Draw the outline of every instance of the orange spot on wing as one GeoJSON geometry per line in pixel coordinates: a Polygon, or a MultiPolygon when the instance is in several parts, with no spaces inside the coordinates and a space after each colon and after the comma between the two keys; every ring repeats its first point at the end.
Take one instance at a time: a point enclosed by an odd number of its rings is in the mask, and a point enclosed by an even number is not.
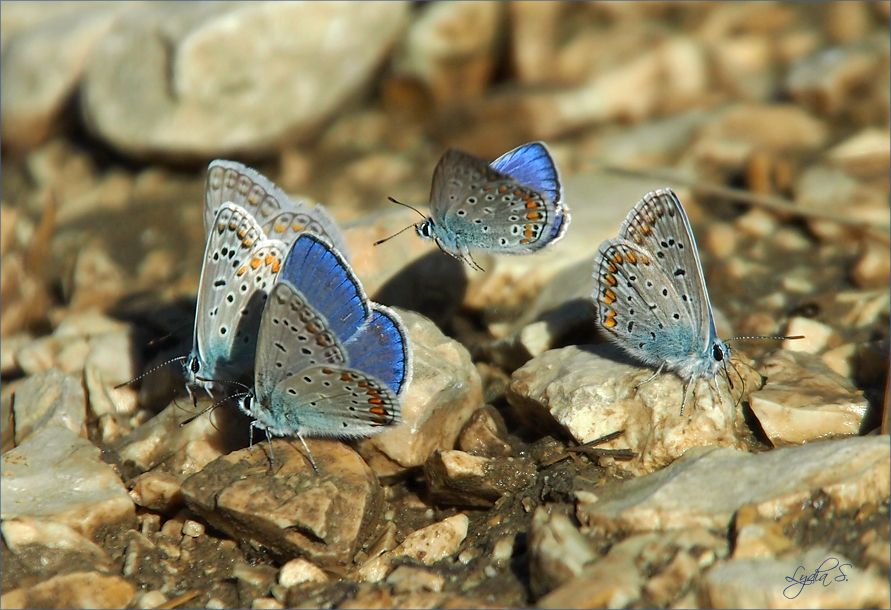
{"type": "Polygon", "coordinates": [[[603,325],[607,328],[612,328],[616,326],[617,322],[615,318],[615,312],[610,311],[607,317],[603,322],[603,325]]]}
{"type": "Polygon", "coordinates": [[[261,262],[259,258],[255,258],[251,260],[250,265],[253,269],[257,269],[261,264],[261,262]]]}
{"type": "Polygon", "coordinates": [[[611,304],[617,300],[615,293],[610,289],[606,289],[603,294],[603,298],[602,301],[606,304],[611,304]]]}
{"type": "Polygon", "coordinates": [[[304,230],[306,226],[298,223],[293,223],[292,227],[295,232],[299,232],[304,230]]]}
{"type": "Polygon", "coordinates": [[[635,254],[631,251],[629,250],[625,255],[628,261],[632,264],[637,264],[637,258],[635,254]]]}
{"type": "Polygon", "coordinates": [[[532,238],[534,235],[533,229],[532,229],[531,225],[524,225],[526,226],[526,230],[524,232],[524,236],[527,238],[532,238]]]}
{"type": "Polygon", "coordinates": [[[369,411],[373,414],[378,416],[381,417],[386,417],[388,413],[386,409],[379,407],[372,407],[369,411]]]}
{"type": "Polygon", "coordinates": [[[236,273],[236,275],[240,276],[244,274],[246,272],[247,268],[245,266],[241,266],[236,273]]]}
{"type": "Polygon", "coordinates": [[[615,287],[618,283],[614,275],[610,274],[608,274],[604,276],[605,281],[612,287],[615,287]]]}
{"type": "Polygon", "coordinates": [[[614,263],[618,265],[623,263],[624,261],[623,257],[622,256],[618,251],[615,251],[612,256],[611,258],[614,263]]]}
{"type": "Polygon", "coordinates": [[[278,273],[280,269],[280,260],[276,259],[276,260],[273,265],[272,269],[274,273],[278,273]]]}
{"type": "Polygon", "coordinates": [[[528,212],[526,216],[527,219],[533,221],[537,221],[541,219],[541,214],[538,212],[534,211],[532,212],[528,212]]]}

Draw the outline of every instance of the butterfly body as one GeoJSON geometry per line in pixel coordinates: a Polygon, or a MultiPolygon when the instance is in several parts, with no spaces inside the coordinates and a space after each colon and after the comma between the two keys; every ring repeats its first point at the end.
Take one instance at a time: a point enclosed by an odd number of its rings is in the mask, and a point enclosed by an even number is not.
{"type": "Polygon", "coordinates": [[[713,379],[731,357],[731,350],[718,336],[693,233],[682,205],[671,190],[663,189],[648,194],[629,213],[620,230],[618,238],[606,241],[601,246],[595,270],[596,289],[592,295],[597,305],[599,323],[622,349],[648,365],[671,370],[688,382],[685,397],[691,384],[700,378],[713,379]]]}
{"type": "Polygon", "coordinates": [[[489,251],[506,254],[529,254],[540,250],[563,238],[571,217],[563,201],[563,191],[558,170],[546,146],[539,141],[516,148],[490,164],[474,156],[455,149],[447,150],[434,171],[430,200],[431,215],[416,226],[419,237],[434,240],[443,251],[463,260],[468,260],[471,251],[489,251]]]}

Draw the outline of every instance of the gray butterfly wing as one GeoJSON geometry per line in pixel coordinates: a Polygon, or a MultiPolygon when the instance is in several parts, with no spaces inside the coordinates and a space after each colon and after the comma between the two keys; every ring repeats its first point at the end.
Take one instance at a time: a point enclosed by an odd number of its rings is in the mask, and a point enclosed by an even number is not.
{"type": "Polygon", "coordinates": [[[672,282],[695,323],[693,327],[702,346],[701,351],[705,351],[716,336],[709,298],[694,236],[684,209],[673,191],[669,189],[661,189],[647,194],[629,213],[620,230],[619,237],[626,240],[651,253],[666,274],[672,278],[672,282]]]}
{"type": "Polygon", "coordinates": [[[281,242],[267,239],[253,217],[238,205],[227,203],[220,208],[213,223],[206,247],[197,300],[192,355],[197,357],[199,370],[190,369],[190,375],[223,380],[233,380],[250,368],[254,357],[257,333],[267,293],[281,267],[285,248],[281,242]]]}
{"type": "Polygon", "coordinates": [[[654,366],[665,364],[677,371],[691,358],[703,353],[700,339],[696,335],[696,322],[688,301],[677,291],[673,276],[668,275],[651,253],[626,240],[614,238],[601,245],[596,268],[596,288],[592,297],[596,302],[599,322],[619,345],[641,361],[654,366]]]}
{"type": "Polygon", "coordinates": [[[450,149],[443,156],[434,173],[430,203],[434,232],[447,244],[450,240],[466,249],[494,250],[506,254],[527,254],[541,249],[562,235],[563,210],[535,190],[522,184],[512,177],[497,171],[483,160],[458,150],[450,149]]]}
{"type": "Polygon", "coordinates": [[[309,304],[303,294],[287,281],[280,279],[272,289],[267,300],[260,325],[255,365],[255,391],[260,405],[266,405],[277,384],[303,370],[319,364],[332,365],[348,365],[348,356],[342,344],[313,306],[309,304]]]}
{"type": "Polygon", "coordinates": [[[297,432],[306,436],[346,438],[359,438],[373,435],[400,421],[401,413],[397,397],[385,383],[361,371],[344,367],[320,365],[305,369],[278,383],[271,394],[269,403],[274,416],[274,425],[270,426],[270,432],[286,435],[297,432]]]}
{"type": "Polygon", "coordinates": [[[211,162],[208,167],[205,189],[204,217],[206,234],[219,208],[228,201],[237,204],[253,215],[269,237],[291,243],[300,232],[307,231],[324,236],[348,258],[348,252],[343,234],[334,220],[321,205],[309,206],[293,201],[267,178],[255,170],[235,161],[218,159],[211,162]]]}

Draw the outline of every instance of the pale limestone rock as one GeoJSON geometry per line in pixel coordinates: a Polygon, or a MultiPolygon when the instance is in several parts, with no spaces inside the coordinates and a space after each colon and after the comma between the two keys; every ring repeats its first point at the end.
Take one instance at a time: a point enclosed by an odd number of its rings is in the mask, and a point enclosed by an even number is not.
{"type": "Polygon", "coordinates": [[[656,473],[600,488],[597,493],[579,492],[578,516],[581,522],[598,531],[648,531],[696,526],[727,528],[738,508],[751,503],[763,517],[775,518],[795,509],[804,499],[821,490],[839,511],[851,510],[867,503],[879,503],[888,499],[891,476],[888,441],[881,437],[858,437],[777,449],[765,453],[754,455],[724,447],[692,449],[683,459],[656,473]]]}
{"type": "Polygon", "coordinates": [[[788,351],[779,351],[765,358],[762,370],[767,379],[764,387],[750,395],[750,405],[766,435],[775,446],[796,444],[828,438],[860,434],[869,406],[861,390],[857,390],[849,380],[828,369],[821,358],[804,353],[788,351]]]}
{"type": "Polygon", "coordinates": [[[135,508],[115,470],[100,459],[100,450],[68,429],[54,426],[45,429],[2,456],[2,519],[28,516],[66,524],[85,537],[95,539],[135,525],[135,508]],[[60,481],[64,481],[64,493],[59,493],[60,481]]]}

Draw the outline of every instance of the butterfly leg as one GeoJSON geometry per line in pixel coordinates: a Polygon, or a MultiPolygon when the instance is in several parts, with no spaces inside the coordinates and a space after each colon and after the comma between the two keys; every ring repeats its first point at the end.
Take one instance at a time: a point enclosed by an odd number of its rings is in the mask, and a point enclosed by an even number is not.
{"type": "Polygon", "coordinates": [[[717,382],[717,377],[712,377],[709,382],[711,388],[713,386],[714,391],[716,392],[719,397],[719,401],[722,408],[724,405],[723,395],[721,392],[717,382]]]}
{"type": "Polygon", "coordinates": [[[679,416],[683,416],[684,411],[686,402],[687,402],[688,396],[693,385],[697,381],[695,378],[691,378],[685,386],[683,398],[679,416]]]}
{"type": "Polygon", "coordinates": [[[268,428],[265,428],[266,435],[269,446],[270,458],[270,469],[274,469],[274,453],[272,441],[272,436],[268,428]]]}
{"type": "Polygon", "coordinates": [[[650,377],[643,381],[635,385],[634,389],[636,391],[642,386],[651,381],[660,375],[664,367],[664,362],[658,368],[650,377]]]}
{"type": "Polygon", "coordinates": [[[307,453],[308,458],[316,474],[318,475],[319,471],[316,463],[313,456],[304,439],[302,435],[297,431],[297,435],[307,453]]]}

